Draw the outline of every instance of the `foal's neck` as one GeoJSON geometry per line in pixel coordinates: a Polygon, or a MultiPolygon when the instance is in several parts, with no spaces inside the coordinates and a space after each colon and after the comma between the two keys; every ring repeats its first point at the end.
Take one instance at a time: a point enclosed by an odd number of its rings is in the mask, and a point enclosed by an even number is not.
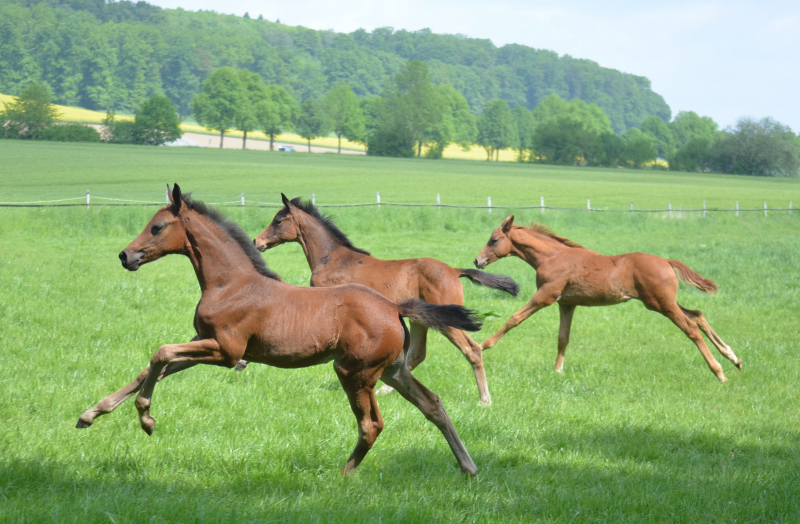
{"type": "Polygon", "coordinates": [[[186,222],[186,231],[189,244],[187,255],[191,261],[202,291],[216,287],[224,287],[229,284],[258,273],[247,255],[238,243],[222,226],[206,216],[193,211],[186,222]]]}
{"type": "Polygon", "coordinates": [[[344,250],[351,253],[350,249],[342,245],[326,227],[311,216],[303,216],[301,220],[298,220],[298,227],[299,233],[298,240],[302,247],[306,256],[310,268],[313,274],[316,268],[328,264],[333,257],[338,255],[343,256],[344,252],[340,253],[336,253],[337,251],[344,250]]]}
{"type": "Polygon", "coordinates": [[[508,235],[511,240],[515,250],[514,254],[528,263],[537,270],[542,260],[559,252],[563,248],[556,242],[549,238],[544,237],[520,227],[512,229],[508,235]]]}

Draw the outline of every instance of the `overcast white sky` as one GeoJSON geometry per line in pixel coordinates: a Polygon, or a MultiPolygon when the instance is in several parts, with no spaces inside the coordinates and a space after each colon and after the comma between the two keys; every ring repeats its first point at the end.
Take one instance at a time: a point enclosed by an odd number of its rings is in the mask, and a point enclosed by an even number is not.
{"type": "Polygon", "coordinates": [[[795,133],[800,132],[800,1],[661,1],[608,0],[604,2],[584,0],[483,0],[408,0],[400,2],[369,0],[194,0],[148,0],[155,5],[242,15],[247,11],[254,19],[260,14],[269,20],[316,29],[350,33],[360,27],[370,31],[378,27],[413,30],[428,28],[437,33],[462,34],[477,38],[488,38],[497,46],[514,43],[593,60],[604,66],[649,78],[655,91],[663,96],[675,115],[679,110],[693,110],[703,116],[711,116],[723,129],[742,116],[762,117],[770,116],[791,127],[795,133]]]}

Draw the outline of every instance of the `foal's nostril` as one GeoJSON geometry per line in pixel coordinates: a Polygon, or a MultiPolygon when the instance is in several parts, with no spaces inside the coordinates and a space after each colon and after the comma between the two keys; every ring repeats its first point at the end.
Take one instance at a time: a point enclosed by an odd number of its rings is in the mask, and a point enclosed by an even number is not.
{"type": "Polygon", "coordinates": [[[253,244],[254,246],[257,245],[257,242],[255,238],[253,240],[253,244]]]}
{"type": "Polygon", "coordinates": [[[123,264],[126,263],[127,259],[127,255],[126,255],[125,251],[123,251],[119,253],[119,258],[120,260],[123,264]]]}

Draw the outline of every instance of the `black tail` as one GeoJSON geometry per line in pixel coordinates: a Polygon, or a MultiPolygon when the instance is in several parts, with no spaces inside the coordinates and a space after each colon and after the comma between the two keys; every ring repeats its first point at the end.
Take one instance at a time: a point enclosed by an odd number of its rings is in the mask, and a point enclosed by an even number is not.
{"type": "Polygon", "coordinates": [[[482,325],[480,320],[475,312],[462,306],[453,304],[445,305],[439,305],[431,304],[419,299],[407,299],[399,304],[400,315],[418,323],[440,331],[448,327],[466,331],[479,331],[482,325]]]}
{"type": "Polygon", "coordinates": [[[459,277],[466,277],[474,283],[479,284],[494,289],[505,291],[513,296],[517,296],[520,288],[518,284],[512,279],[506,276],[488,273],[474,269],[458,269],[460,272],[459,277]]]}

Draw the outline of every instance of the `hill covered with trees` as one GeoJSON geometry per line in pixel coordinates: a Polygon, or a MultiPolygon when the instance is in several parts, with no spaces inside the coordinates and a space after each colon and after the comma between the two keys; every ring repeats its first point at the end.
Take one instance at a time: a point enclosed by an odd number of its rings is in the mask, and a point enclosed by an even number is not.
{"type": "Polygon", "coordinates": [[[292,27],[264,20],[215,13],[164,9],[142,2],[91,0],[0,0],[0,92],[17,95],[29,83],[40,82],[52,90],[54,102],[93,109],[135,111],[152,95],[164,94],[171,99],[182,116],[191,115],[191,101],[214,69],[225,66],[256,72],[266,84],[281,84],[298,102],[321,98],[336,83],[346,83],[359,98],[382,94],[389,80],[395,78],[409,59],[427,63],[435,83],[450,85],[465,98],[473,115],[481,114],[489,101],[500,98],[511,106],[532,109],[553,93],[564,100],[579,99],[602,108],[616,133],[638,126],[650,115],[669,122],[672,112],[661,96],[651,90],[649,79],[601,67],[597,63],[519,45],[494,46],[490,41],[457,35],[439,35],[426,30],[412,32],[385,28],[346,34],[292,27]]]}

